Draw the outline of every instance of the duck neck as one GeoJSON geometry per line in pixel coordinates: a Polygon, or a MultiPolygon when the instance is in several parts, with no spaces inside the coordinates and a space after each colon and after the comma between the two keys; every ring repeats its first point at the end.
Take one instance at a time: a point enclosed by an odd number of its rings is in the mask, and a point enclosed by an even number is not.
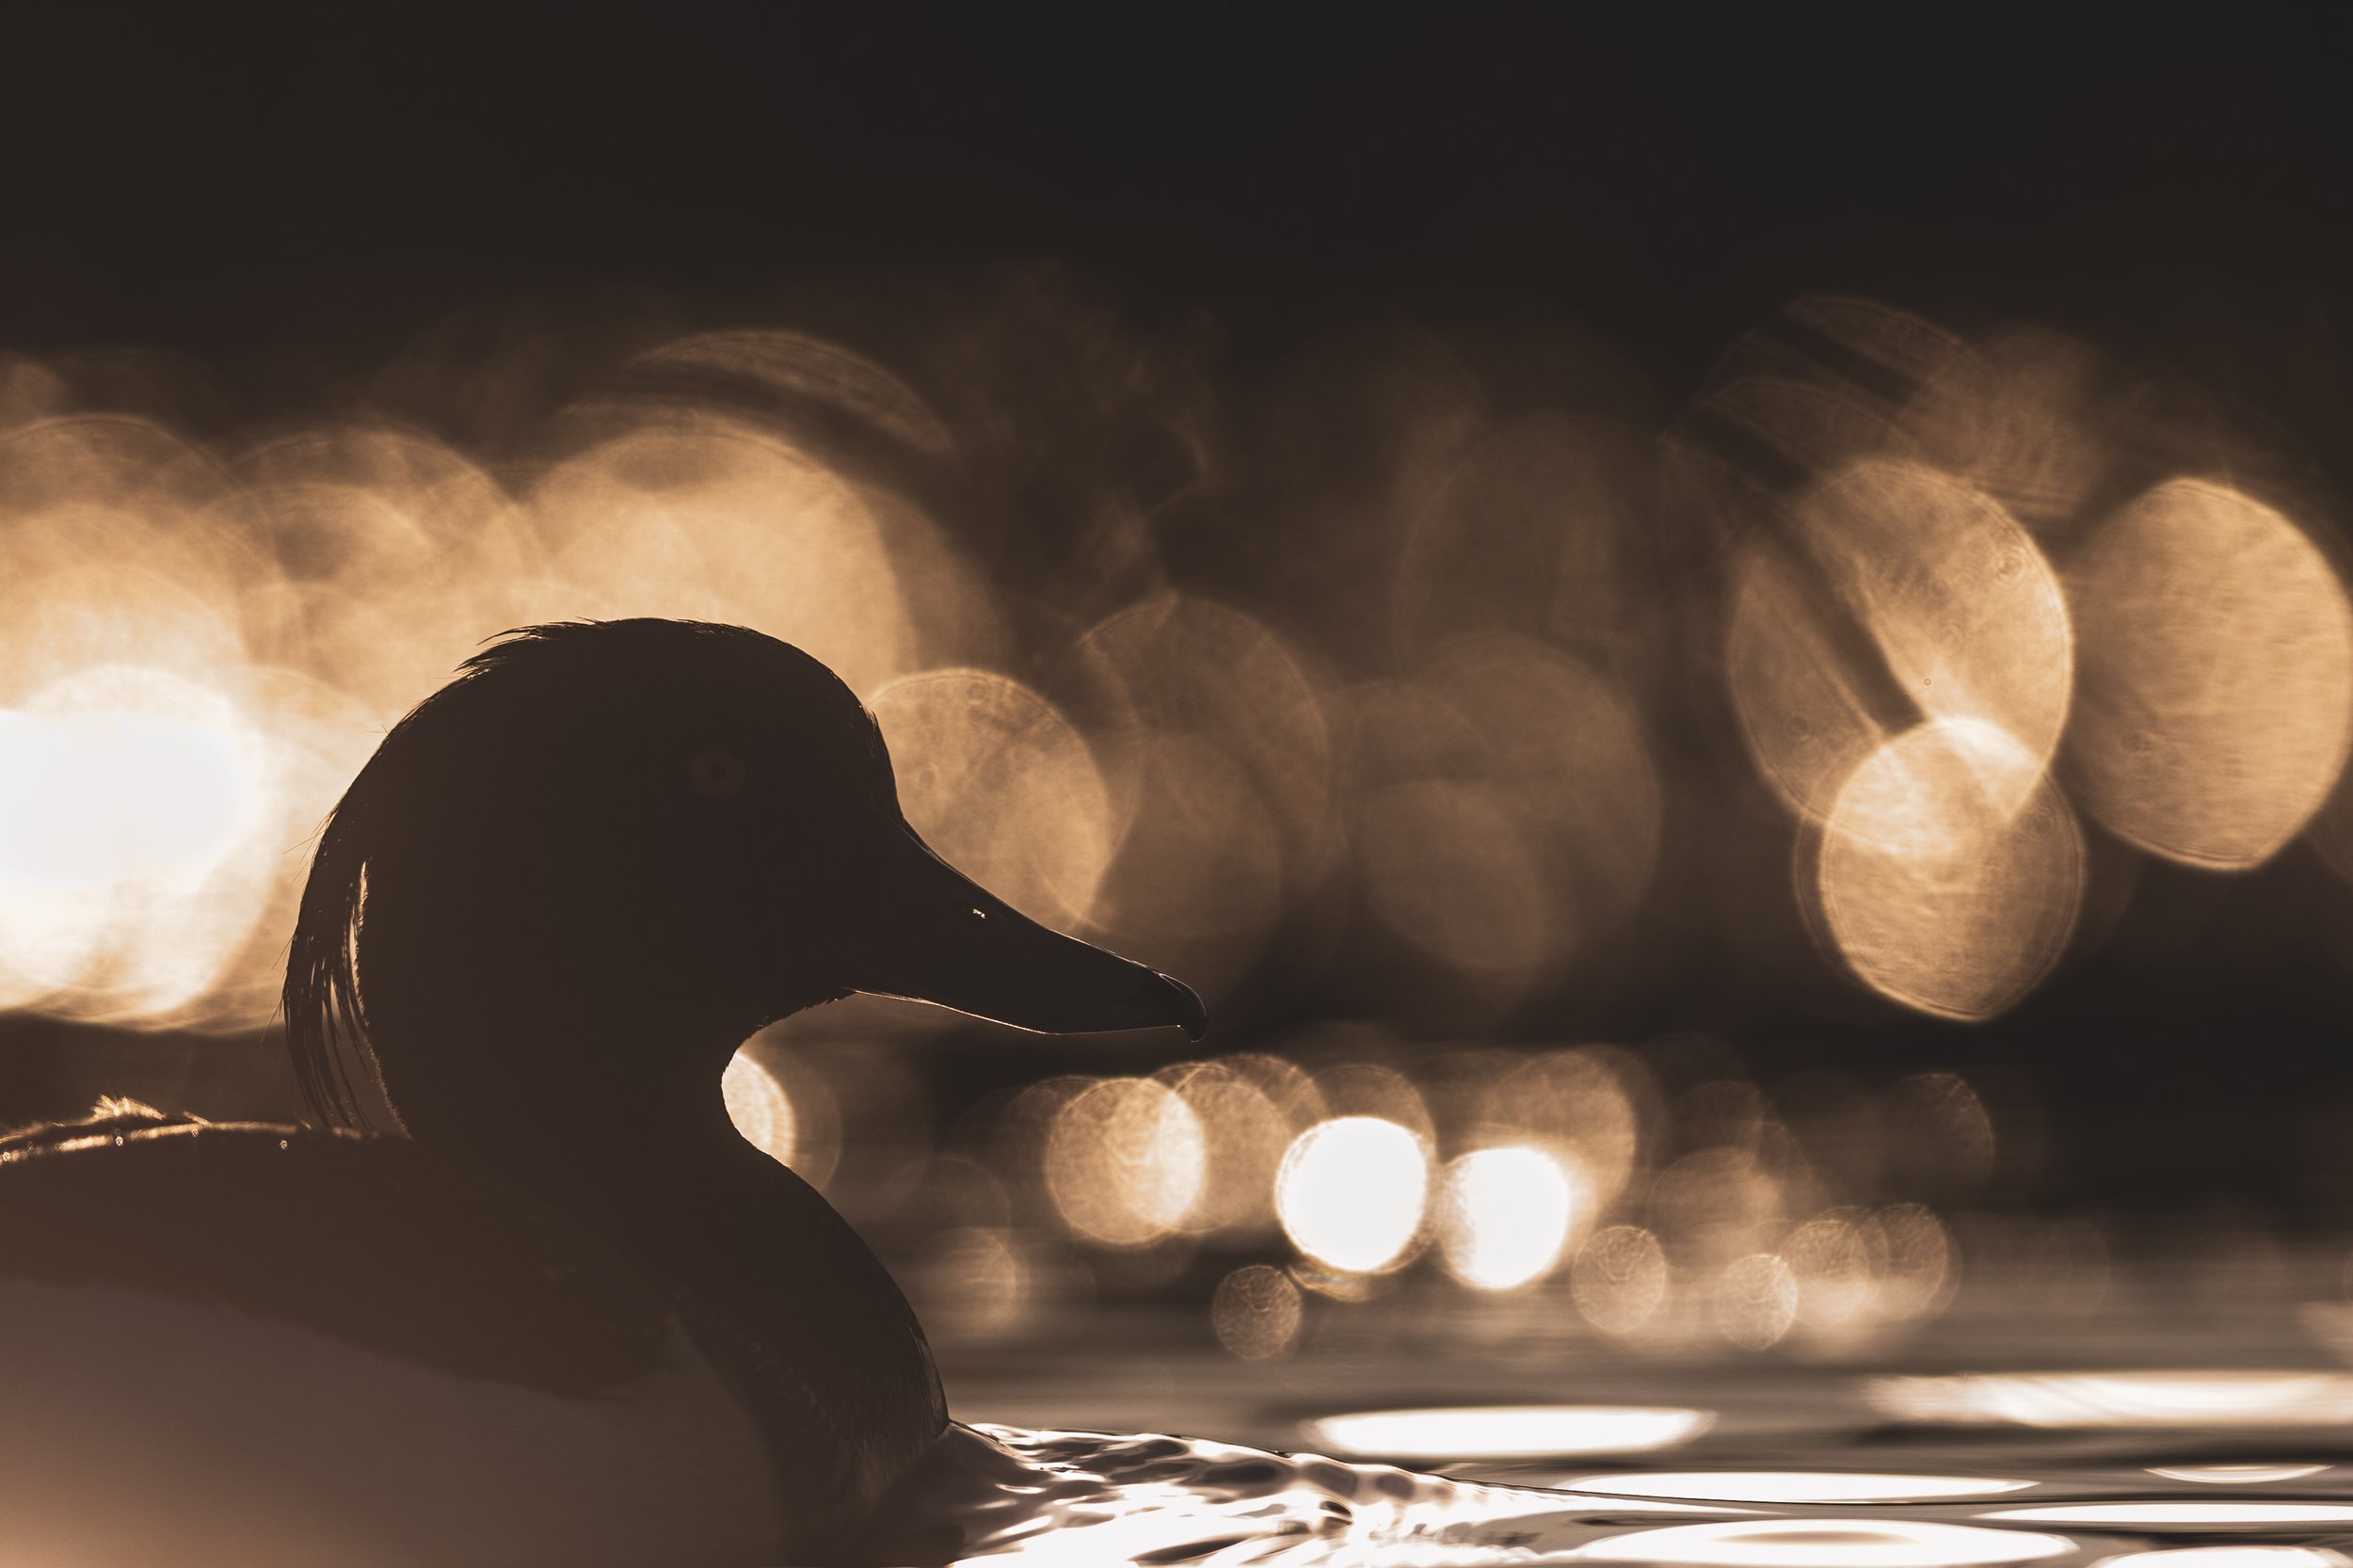
{"type": "Polygon", "coordinates": [[[399,1019],[385,1017],[376,1042],[392,1099],[416,1141],[452,1149],[560,1208],[677,1286],[724,1343],[720,1354],[762,1393],[760,1418],[776,1422],[784,1451],[804,1451],[814,1435],[837,1457],[838,1472],[822,1479],[833,1500],[871,1506],[946,1427],[945,1403],[921,1329],[891,1277],[847,1223],[805,1180],[740,1137],[727,1114],[720,1080],[736,1042],[708,1032],[663,1048],[620,1018],[593,1025],[578,1016],[558,1025],[440,1019],[427,1052],[406,1052],[399,1019]]]}

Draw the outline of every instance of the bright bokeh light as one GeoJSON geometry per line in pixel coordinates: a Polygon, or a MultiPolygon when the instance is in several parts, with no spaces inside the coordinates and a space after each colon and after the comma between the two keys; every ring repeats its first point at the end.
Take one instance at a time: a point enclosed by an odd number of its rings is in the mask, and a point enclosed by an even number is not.
{"type": "Polygon", "coordinates": [[[765,1065],[748,1051],[739,1050],[730,1060],[722,1077],[722,1095],[730,1122],[745,1140],[782,1164],[792,1165],[796,1156],[796,1121],[793,1106],[783,1086],[765,1065]]]}
{"type": "Polygon", "coordinates": [[[1180,1096],[1151,1080],[1121,1078],[1095,1082],[1060,1108],[1048,1132],[1044,1154],[1044,1177],[1056,1208],[1071,1229],[1084,1239],[1114,1247],[1138,1247],[1162,1238],[1184,1223],[1202,1189],[1207,1146],[1201,1122],[1180,1096]]]}
{"type": "Polygon", "coordinates": [[[1669,1407],[1561,1405],[1436,1408],[1354,1413],[1320,1417],[1303,1424],[1305,1440],[1346,1455],[1403,1460],[1540,1458],[1650,1451],[1689,1441],[1714,1423],[1712,1411],[1669,1407]]]}
{"type": "Polygon", "coordinates": [[[1883,1414],[1912,1420],[1964,1424],[2012,1424],[2058,1429],[2170,1429],[2336,1426],[2353,1421],[2353,1375],[2328,1372],[2238,1370],[2144,1371],[2035,1373],[1876,1378],[1865,1384],[1865,1398],[1883,1414]]]}
{"type": "Polygon", "coordinates": [[[2299,833],[2339,779],[2353,731],[2353,616],[2343,584],[2320,550],[2284,516],[2229,487],[2178,478],[2154,488],[2105,522],[2070,565],[2069,585],[2082,642],[2078,712],[2070,738],[2089,808],[2118,835],[2148,851],[2193,865],[2234,869],[2260,864],[2299,833]]]}
{"type": "Polygon", "coordinates": [[[1347,1273],[1373,1273],[1400,1263],[1420,1232],[1430,1187],[1429,1158],[1423,1142],[1405,1128],[1375,1116],[1342,1116],[1320,1123],[1300,1136],[1286,1152],[1277,1178],[1274,1204],[1285,1231],[1303,1254],[1328,1267],[1347,1273]]]}
{"type": "Polygon", "coordinates": [[[2045,779],[2042,760],[1999,728],[1970,719],[1921,725],[1873,752],[1841,787],[1820,833],[1816,878],[1823,924],[1839,955],[1872,989],[1921,1011],[1959,1018],[1987,1018],[2016,1003],[2052,969],[2074,927],[2085,881],[2085,848],[2071,810],[2045,779]]]}
{"type": "Polygon", "coordinates": [[[1483,1290],[1511,1290],[1543,1277],[1555,1267],[1584,1206],[1572,1176],[1550,1155],[1533,1148],[1510,1146],[1479,1150],[1460,1157],[1447,1165],[1439,1236],[1446,1266],[1462,1282],[1483,1290]]]}
{"type": "Polygon", "coordinates": [[[1639,1530],[1590,1543],[1571,1554],[1577,1560],[1683,1565],[1698,1568],[1979,1568],[2038,1560],[2073,1553],[2074,1544],[2060,1536],[1954,1525],[1893,1520],[1819,1518],[1711,1523],[1639,1530]]]}
{"type": "Polygon", "coordinates": [[[1903,727],[1905,709],[1929,725],[1962,720],[1997,728],[2015,739],[2029,765],[2011,786],[2030,790],[2058,744],[2072,689],[2072,634],[2058,581],[2032,538],[1993,500],[1923,465],[1873,458],[1849,464],[1809,492],[1794,510],[1802,554],[1758,544],[1748,552],[1737,570],[1726,657],[1737,712],[1761,770],[1793,809],[1816,822],[1831,815],[1844,782],[1903,727]],[[1858,645],[1843,624],[1850,623],[1868,640],[1858,645]]]}
{"type": "Polygon", "coordinates": [[[1926,1475],[1815,1471],[1690,1471],[1593,1475],[1561,1482],[1564,1489],[1655,1498],[1775,1503],[1834,1504],[1932,1501],[2011,1493],[2040,1484],[2031,1480],[1953,1475],[1926,1475]]]}
{"type": "Polygon", "coordinates": [[[48,999],[62,1010],[98,1016],[169,1015],[200,998],[238,952],[268,892],[268,867],[256,864],[261,841],[280,824],[272,748],[226,697],[182,677],[152,668],[101,664],[54,682],[13,710],[0,710],[0,1000],[21,1005],[48,999]]]}
{"type": "Polygon", "coordinates": [[[201,880],[232,849],[253,815],[258,783],[234,732],[171,715],[103,710],[54,715],[37,712],[0,712],[0,888],[10,893],[89,890],[120,881],[153,879],[184,885],[201,880]]]}

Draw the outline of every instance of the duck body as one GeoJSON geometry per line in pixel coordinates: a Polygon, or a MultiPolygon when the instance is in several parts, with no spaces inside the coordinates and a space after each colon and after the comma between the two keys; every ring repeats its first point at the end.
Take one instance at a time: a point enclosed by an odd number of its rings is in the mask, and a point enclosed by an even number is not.
{"type": "MultiPolygon", "coordinates": [[[[949,1428],[922,1330],[886,1270],[818,1192],[734,1133],[718,1082],[737,1046],[766,1021],[857,989],[926,1000],[1033,1029],[1201,1028],[1199,1000],[1166,977],[1033,924],[936,859],[901,818],[881,737],[852,694],[806,654],[745,630],[646,620],[536,629],[494,648],[391,732],[322,835],[294,943],[285,1004],[296,1070],[320,1128],[90,1124],[0,1144],[0,1375],[40,1365],[79,1368],[81,1381],[29,1374],[8,1441],[60,1434],[28,1467],[0,1476],[0,1514],[12,1486],[75,1516],[183,1521],[161,1539],[179,1563],[272,1563],[249,1519],[265,1514],[292,1531],[283,1560],[352,1563],[856,1562],[889,1498],[949,1428]],[[107,1461],[106,1433],[136,1430],[136,1463],[107,1461]]],[[[60,1556],[74,1562],[157,1561],[133,1545],[60,1556]]]]}
{"type": "Polygon", "coordinates": [[[423,1562],[741,1563],[780,1546],[824,1552],[779,1476],[785,1471],[727,1332],[672,1285],[540,1201],[410,1140],[267,1127],[106,1122],[0,1144],[0,1380],[11,1419],[0,1423],[0,1518],[23,1560],[109,1568],[168,1561],[383,1568],[423,1562]]]}

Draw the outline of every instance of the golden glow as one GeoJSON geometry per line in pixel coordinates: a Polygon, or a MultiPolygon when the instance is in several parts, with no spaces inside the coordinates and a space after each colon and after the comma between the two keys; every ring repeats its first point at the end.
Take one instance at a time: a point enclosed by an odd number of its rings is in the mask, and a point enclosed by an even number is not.
{"type": "Polygon", "coordinates": [[[1565,1489],[1656,1498],[1776,1503],[1832,1504],[1934,1501],[2016,1492],[2040,1483],[2030,1480],[1964,1476],[1799,1471],[1642,1472],[1590,1476],[1562,1482],[1565,1489]]]}
{"type": "Polygon", "coordinates": [[[1568,889],[1563,936],[1579,942],[1609,933],[1640,904],[1649,887],[1658,847],[1660,808],[1657,776],[1643,729],[1619,689],[1596,669],[1532,639],[1489,634],[1462,639],[1447,647],[1425,677],[1425,683],[1479,735],[1484,753],[1482,772],[1510,810],[1550,853],[1556,879],[1568,889]]]}
{"type": "Polygon", "coordinates": [[[1661,1237],[1677,1248],[1677,1256],[1688,1256],[1704,1265],[1721,1268],[1742,1256],[1770,1247],[1788,1223],[1781,1184],[1749,1149],[1736,1146],[1703,1147],[1672,1163],[1652,1184],[1646,1209],[1661,1237]]]}
{"type": "Polygon", "coordinates": [[[1032,1272],[1015,1234],[996,1226],[968,1226],[952,1229],[935,1239],[930,1255],[917,1267],[916,1281],[921,1296],[922,1319],[930,1332],[978,1339],[1000,1335],[1021,1322],[1031,1293],[1032,1272]]]}
{"type": "Polygon", "coordinates": [[[1994,778],[2010,792],[1994,797],[1996,814],[2014,808],[2039,783],[2067,718],[2072,678],[2072,636],[2059,584],[2034,541],[1992,500],[1922,465],[1872,458],[1851,464],[1810,491],[1794,510],[1802,556],[1763,545],[1752,546],[1737,567],[1726,656],[1737,712],[1758,766],[1793,809],[1817,822],[1830,816],[1849,780],[1890,741],[1907,709],[1930,725],[1964,720],[2011,736],[2025,763],[1994,778]],[[1858,668],[1838,617],[1851,618],[1883,668],[1858,668]]]}
{"type": "Polygon", "coordinates": [[[1446,1167],[1440,1238],[1446,1266],[1462,1282],[1483,1290],[1511,1290],[1549,1274],[1586,1207],[1579,1192],[1556,1160],[1536,1148],[1507,1146],[1479,1150],[1458,1158],[1446,1167]]]}
{"type": "Polygon", "coordinates": [[[1427,1102],[1414,1081],[1398,1069],[1374,1061],[1345,1061],[1318,1070],[1314,1081],[1317,1096],[1327,1114],[1334,1117],[1370,1116],[1396,1123],[1428,1143],[1435,1140],[1435,1125],[1427,1102]]]}
{"type": "Polygon", "coordinates": [[[1273,1230],[1273,1192],[1283,1155],[1300,1128],[1233,1060],[1212,1062],[1181,1064],[1153,1075],[1177,1094],[1195,1115],[1206,1142],[1204,1176],[1200,1192],[1186,1223],[1186,1229],[1248,1237],[1273,1230]]]}
{"type": "Polygon", "coordinates": [[[1983,1018],[2003,1011],[2024,997],[2055,966],[2074,926],[2085,879],[2083,840],[2070,809],[2044,777],[2043,759],[1994,726],[1973,720],[1944,720],[1915,728],[1873,752],[1841,786],[1820,833],[1815,878],[1828,938],[1860,979],[1884,995],[1925,1012],[1960,1018],[1983,1018]]]}
{"type": "Polygon", "coordinates": [[[1535,1458],[1655,1450],[1689,1441],[1714,1424],[1713,1412],[1687,1408],[1561,1405],[1436,1408],[1356,1413],[1321,1417],[1302,1424],[1304,1439],[1339,1453],[1365,1457],[1415,1460],[1535,1458]]]}
{"type": "Polygon", "coordinates": [[[793,643],[834,668],[854,689],[870,692],[914,666],[919,654],[882,530],[856,489],[797,449],[754,429],[715,420],[696,419],[632,431],[562,462],[533,488],[530,509],[574,616],[655,615],[749,624],[793,643]]]}
{"type": "Polygon", "coordinates": [[[1935,1213],[1919,1205],[1891,1205],[1877,1211],[1871,1219],[1884,1251],[1877,1308],[1882,1316],[1899,1322],[1915,1321],[1937,1314],[1949,1303],[1957,1288],[1961,1263],[1948,1230],[1935,1213]]]}
{"type": "Polygon", "coordinates": [[[1395,570],[1394,617],[1398,645],[1411,656],[1429,653],[1457,635],[1505,627],[1519,632],[1561,632],[1608,647],[1628,636],[1636,616],[1634,561],[1651,456],[1648,432],[1612,423],[1546,409],[1518,420],[1471,449],[1447,475],[1428,506],[1413,517],[1395,570]]]}
{"type": "Polygon", "coordinates": [[[53,682],[12,710],[0,710],[0,1001],[104,1017],[183,1015],[220,980],[258,918],[270,889],[263,851],[271,834],[283,829],[273,747],[221,694],[161,669],[98,664],[53,682]]]}
{"type": "Polygon", "coordinates": [[[1286,1233],[1303,1255],[1345,1273],[1377,1273],[1401,1264],[1420,1233],[1430,1185],[1429,1157],[1423,1140],[1397,1123],[1371,1116],[1342,1116],[1320,1123],[1294,1141],[1284,1156],[1276,1180],[1275,1208],[1286,1233]]]}
{"type": "Polygon", "coordinates": [[[1236,609],[1174,594],[1128,608],[1086,632],[1078,644],[1079,662],[1108,718],[1097,730],[1119,835],[1097,919],[1124,939],[1195,944],[1211,975],[1254,954],[1275,916],[1305,890],[1331,851],[1329,740],[1321,697],[1289,648],[1273,632],[1236,609]]]}
{"type": "Polygon", "coordinates": [[[1940,464],[1993,496],[2039,533],[2060,530],[2075,519],[2109,460],[2107,444],[2099,438],[2091,412],[2103,367],[2095,351],[2081,342],[2040,328],[2014,328],[1993,334],[1936,367],[1904,410],[1903,424],[1914,441],[1940,464]]]}
{"type": "Polygon", "coordinates": [[[2353,614],[2337,575],[2313,543],[2281,513],[2220,484],[2176,478],[2152,489],[2104,522],[2070,565],[2069,587],[2081,639],[2079,710],[2070,741],[2090,810],[2118,835],[2152,853],[2194,865],[2235,870],[2262,863],[2300,832],[2339,779],[2353,732],[2353,614]]]}
{"type": "Polygon", "coordinates": [[[1598,1232],[1581,1248],[1571,1272],[1572,1295],[1577,1309],[1590,1324],[1606,1334],[1622,1337],[1639,1334],[1655,1320],[1669,1300],[1672,1279],[1667,1258],[1655,1234],[1638,1225],[1615,1225],[1598,1232]]]}
{"type": "Polygon", "coordinates": [[[1866,1399],[1882,1413],[1907,1419],[1968,1424],[2012,1424],[2058,1429],[2130,1428],[2171,1429],[2332,1426],[2353,1421],[2353,1375],[2325,1372],[2188,1370],[1961,1375],[1949,1377],[1892,1377],[1872,1379],[1864,1385],[1866,1399]]]}
{"type": "Polygon", "coordinates": [[[1286,1273],[1271,1267],[1254,1264],[1234,1271],[1222,1278],[1212,1297],[1211,1315],[1213,1331],[1221,1344],[1231,1353],[1244,1360],[1263,1360],[1286,1355],[1296,1346],[1303,1323],[1304,1303],[1301,1291],[1286,1273]]]}
{"type": "MultiPolygon", "coordinates": [[[[376,424],[300,428],[240,449],[232,466],[147,421],[116,415],[54,415],[12,400],[0,444],[0,1004],[150,1026],[252,1028],[274,1007],[310,836],[391,723],[440,684],[489,635],[535,620],[673,613],[754,625],[803,644],[866,691],[911,670],[998,658],[1004,643],[988,591],[928,520],[904,502],[859,488],[780,433],[814,402],[888,423],[915,444],[937,446],[939,431],[910,392],[853,355],[790,336],[718,334],[655,350],[639,367],[752,387],[761,407],[712,415],[694,398],[596,400],[568,415],[554,460],[496,479],[423,432],[376,424]]],[[[1056,740],[1035,699],[992,688],[986,712],[934,755],[972,768],[1007,748],[1022,753],[999,814],[1037,825],[1030,882],[1053,885],[1048,916],[1075,920],[1109,852],[1108,803],[1089,808],[1076,739],[1056,740]]],[[[942,836],[989,840],[978,805],[942,836]]]]}
{"type": "Polygon", "coordinates": [[[1479,1099],[1477,1122],[1513,1143],[1526,1143],[1551,1152],[1584,1189],[1590,1211],[1599,1213],[1615,1201],[1631,1176],[1641,1147],[1632,1089],[1647,1082],[1641,1067],[1627,1053],[1606,1047],[1548,1050],[1523,1058],[1497,1079],[1479,1099]]]}
{"type": "Polygon", "coordinates": [[[1488,633],[1454,638],[1412,680],[1365,682],[1348,692],[1349,772],[1353,785],[1355,870],[1369,910],[1388,929],[1455,974],[1490,1005],[1508,1005],[1587,946],[1620,927],[1648,891],[1659,844],[1658,786],[1643,730],[1619,689],[1592,667],[1531,638],[1488,633]]]}
{"type": "Polygon", "coordinates": [[[798,405],[811,405],[841,410],[888,432],[897,440],[936,456],[952,449],[953,440],[923,401],[904,383],[871,360],[838,344],[790,331],[739,328],[692,336],[666,343],[639,356],[632,368],[641,374],[681,376],[688,385],[721,377],[728,391],[744,393],[789,424],[798,405]]]}
{"type": "Polygon", "coordinates": [[[1799,1302],[1799,1285],[1787,1263],[1777,1255],[1760,1254],[1738,1258],[1723,1271],[1715,1286],[1713,1304],[1718,1327],[1727,1340],[1746,1350],[1763,1350],[1782,1340],[1795,1323],[1799,1302]]]}
{"type": "Polygon", "coordinates": [[[1816,1518],[1710,1523],[1638,1530],[1592,1542],[1570,1555],[1578,1560],[1688,1565],[1697,1568],[1980,1568],[2041,1560],[2072,1553],[2075,1545],[2062,1536],[1898,1520],[1816,1518]]]}
{"type": "Polygon", "coordinates": [[[1805,1222],[1785,1238],[1779,1250],[1789,1270],[1796,1293],[1795,1315],[1811,1332],[1836,1336],[1878,1316],[1886,1246],[1872,1217],[1857,1211],[1830,1210],[1805,1222]]]}
{"type": "Polygon", "coordinates": [[[1111,852],[1111,813],[1102,782],[1085,742],[1056,709],[1021,683],[987,672],[954,668],[902,678],[875,692],[869,704],[893,755],[900,800],[908,821],[941,856],[1019,910],[1051,925],[1067,927],[1087,921],[1111,852]]]}
{"type": "Polygon", "coordinates": [[[1122,1078],[1096,1081],[1063,1105],[1053,1120],[1044,1152],[1044,1176],[1054,1204],[1070,1228],[1081,1237],[1112,1246],[1137,1247],[1165,1236],[1184,1222],[1202,1188],[1206,1144],[1199,1120],[1182,1098],[1157,1081],[1122,1078]]]}
{"type": "Polygon", "coordinates": [[[1451,965],[1523,978],[1553,952],[1557,937],[1542,862],[1513,814],[1492,787],[1467,782],[1420,780],[1388,787],[1365,802],[1357,835],[1362,872],[1373,906],[1391,928],[1451,965]]]}
{"type": "Polygon", "coordinates": [[[782,1164],[792,1165],[796,1158],[794,1108],[782,1084],[749,1051],[738,1050],[723,1074],[722,1090],[728,1115],[738,1132],[748,1142],[782,1164]]]}

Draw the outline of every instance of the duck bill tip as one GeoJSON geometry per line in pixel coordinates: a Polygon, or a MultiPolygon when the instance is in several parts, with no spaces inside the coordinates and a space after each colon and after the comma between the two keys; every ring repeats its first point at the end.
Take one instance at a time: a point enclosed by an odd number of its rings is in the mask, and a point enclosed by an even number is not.
{"type": "Polygon", "coordinates": [[[1161,971],[1152,970],[1152,977],[1173,994],[1168,999],[1175,1012],[1170,1021],[1182,1030],[1189,1042],[1198,1042],[1209,1033],[1209,1018],[1206,1004],[1193,987],[1161,971]]]}

